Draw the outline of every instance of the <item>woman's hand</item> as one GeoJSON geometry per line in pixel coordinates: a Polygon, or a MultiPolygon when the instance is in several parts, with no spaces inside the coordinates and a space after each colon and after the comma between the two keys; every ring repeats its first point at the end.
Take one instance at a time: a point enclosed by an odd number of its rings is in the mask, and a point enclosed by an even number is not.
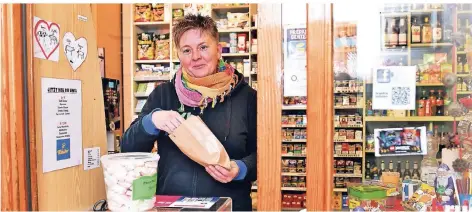
{"type": "Polygon", "coordinates": [[[180,114],[175,111],[167,111],[161,110],[163,111],[159,111],[153,112],[152,117],[152,121],[156,128],[163,131],[170,133],[171,133],[185,121],[185,120],[180,114]]]}
{"type": "Polygon", "coordinates": [[[226,169],[218,165],[210,165],[206,167],[205,168],[208,173],[216,180],[222,183],[226,183],[230,182],[237,176],[239,172],[239,168],[235,161],[231,161],[230,164],[231,169],[229,170],[226,169]]]}

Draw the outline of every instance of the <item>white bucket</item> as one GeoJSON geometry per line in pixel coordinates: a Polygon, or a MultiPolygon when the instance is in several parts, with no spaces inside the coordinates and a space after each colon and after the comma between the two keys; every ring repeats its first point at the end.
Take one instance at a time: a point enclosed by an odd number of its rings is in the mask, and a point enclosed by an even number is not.
{"type": "Polygon", "coordinates": [[[104,173],[104,177],[106,189],[108,208],[112,211],[145,211],[153,208],[155,201],[155,194],[158,180],[157,173],[157,168],[159,159],[159,155],[154,153],[119,153],[115,154],[105,155],[101,157],[101,161],[104,173]]]}

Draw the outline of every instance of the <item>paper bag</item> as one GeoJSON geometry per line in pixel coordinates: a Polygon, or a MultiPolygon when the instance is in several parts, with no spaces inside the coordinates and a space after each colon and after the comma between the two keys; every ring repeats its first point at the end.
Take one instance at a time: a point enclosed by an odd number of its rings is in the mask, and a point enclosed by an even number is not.
{"type": "Polygon", "coordinates": [[[220,142],[216,137],[201,119],[199,116],[189,116],[184,122],[169,135],[170,139],[176,144],[179,149],[191,159],[203,166],[212,165],[219,165],[227,169],[230,169],[230,159],[226,151],[220,142]]]}

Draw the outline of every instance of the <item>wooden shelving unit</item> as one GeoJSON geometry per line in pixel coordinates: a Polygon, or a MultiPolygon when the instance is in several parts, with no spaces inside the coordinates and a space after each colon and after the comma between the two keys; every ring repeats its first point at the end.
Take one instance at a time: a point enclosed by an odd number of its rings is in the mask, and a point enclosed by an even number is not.
{"type": "MultiPolygon", "coordinates": [[[[142,93],[137,93],[137,84],[143,82],[169,81],[176,70],[180,62],[173,44],[172,31],[173,26],[172,13],[172,9],[184,8],[184,4],[164,4],[165,11],[164,20],[157,22],[134,22],[134,4],[123,6],[123,12],[129,18],[123,18],[123,25],[125,25],[123,32],[125,36],[123,43],[124,71],[124,101],[125,129],[137,116],[141,111],[136,109],[137,102],[141,99],[145,99],[146,95],[142,93]],[[170,58],[163,60],[137,60],[137,33],[145,32],[161,34],[169,33],[170,37],[169,41],[170,45],[170,58]],[[135,77],[135,71],[145,64],[158,65],[171,68],[171,76],[139,76],[135,77]]],[[[227,12],[240,13],[249,13],[249,26],[244,28],[219,29],[220,42],[229,42],[229,33],[246,34],[246,39],[251,44],[252,38],[257,38],[257,26],[251,23],[253,15],[257,14],[257,4],[236,5],[230,4],[209,4],[211,7],[211,16],[216,21],[222,18],[226,18],[227,12]]],[[[255,85],[257,78],[257,72],[251,73],[253,62],[257,62],[257,52],[253,51],[250,44],[248,53],[223,53],[222,56],[227,62],[243,61],[243,59],[249,59],[249,70],[244,73],[246,81],[255,85]]],[[[242,73],[244,71],[237,69],[242,73]]]]}
{"type": "MultiPolygon", "coordinates": [[[[386,48],[382,47],[379,55],[372,55],[372,60],[377,56],[381,58],[398,58],[403,57],[403,65],[413,66],[419,64],[420,57],[423,53],[447,52],[448,59],[448,63],[452,64],[453,72],[457,73],[457,57],[468,53],[465,51],[461,51],[449,41],[443,41],[436,43],[411,43],[411,31],[412,17],[420,15],[433,15],[436,19],[439,13],[440,21],[446,16],[450,16],[454,17],[452,23],[454,32],[458,32],[457,20],[459,16],[464,14],[468,15],[472,14],[472,11],[458,11],[452,14],[444,14],[445,10],[441,9],[426,9],[424,10],[411,10],[404,12],[382,12],[379,17],[381,22],[383,23],[384,18],[405,17],[408,30],[407,35],[407,45],[402,47],[398,46],[394,48],[386,48]]],[[[404,117],[386,116],[367,116],[367,101],[372,94],[372,79],[364,75],[356,80],[361,80],[364,84],[364,88],[363,92],[358,92],[355,94],[363,96],[363,102],[356,102],[360,105],[354,106],[334,106],[335,112],[347,110],[362,114],[364,124],[361,128],[363,132],[363,140],[357,141],[349,140],[351,141],[339,140],[333,142],[338,143],[344,143],[359,142],[363,144],[363,155],[345,155],[333,154],[334,158],[340,157],[345,158],[362,158],[362,174],[349,174],[333,173],[333,177],[354,178],[358,177],[365,181],[365,177],[367,154],[371,156],[374,151],[365,149],[367,143],[366,139],[367,129],[372,130],[374,125],[388,126],[392,124],[394,125],[400,123],[410,124],[416,126],[424,124],[429,130],[433,130],[433,124],[446,124],[451,125],[459,123],[462,117],[456,118],[449,116],[413,116],[405,115],[404,117]]],[[[417,82],[417,93],[424,89],[429,93],[429,89],[440,89],[445,90],[443,83],[421,83],[417,82]]],[[[472,91],[456,91],[457,86],[453,89],[448,91],[446,95],[456,96],[459,98],[472,94],[472,91]]],[[[352,53],[352,50],[334,49],[335,58],[346,59],[348,54],[352,53]]],[[[333,188],[334,192],[346,193],[348,188],[333,188]]],[[[472,71],[466,74],[456,74],[460,77],[472,76],[472,71]]],[[[385,27],[382,23],[379,35],[383,36],[385,27]]],[[[334,92],[333,96],[345,93],[343,92],[334,92]]],[[[386,161],[385,168],[388,169],[388,161],[386,161]]],[[[335,28],[338,23],[334,22],[335,28]]],[[[441,23],[443,30],[445,26],[441,23]]],[[[339,34],[335,31],[335,36],[339,34]]],[[[410,171],[412,167],[410,162],[410,171]]]]}

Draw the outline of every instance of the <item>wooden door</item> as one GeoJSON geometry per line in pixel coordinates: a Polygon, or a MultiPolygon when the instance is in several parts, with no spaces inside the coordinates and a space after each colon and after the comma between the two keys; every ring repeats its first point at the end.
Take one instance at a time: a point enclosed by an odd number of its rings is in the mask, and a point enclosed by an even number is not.
{"type": "Polygon", "coordinates": [[[105,122],[101,75],[99,69],[97,49],[97,36],[95,23],[91,5],[87,4],[35,4],[32,8],[32,16],[56,23],[60,26],[59,39],[59,62],[43,59],[33,58],[33,79],[34,89],[30,92],[34,97],[33,107],[34,105],[36,151],[37,155],[36,166],[37,176],[38,210],[90,210],[94,203],[101,199],[105,199],[105,189],[103,175],[101,168],[84,171],[83,161],[81,165],[50,172],[43,173],[43,153],[42,132],[49,126],[42,126],[42,108],[41,79],[45,77],[49,78],[70,79],[80,80],[82,93],[82,148],[100,147],[101,156],[107,153],[105,122]],[[76,71],[73,71],[63,50],[65,32],[70,32],[78,39],[82,37],[86,39],[88,52],[83,63],[76,71]]]}

